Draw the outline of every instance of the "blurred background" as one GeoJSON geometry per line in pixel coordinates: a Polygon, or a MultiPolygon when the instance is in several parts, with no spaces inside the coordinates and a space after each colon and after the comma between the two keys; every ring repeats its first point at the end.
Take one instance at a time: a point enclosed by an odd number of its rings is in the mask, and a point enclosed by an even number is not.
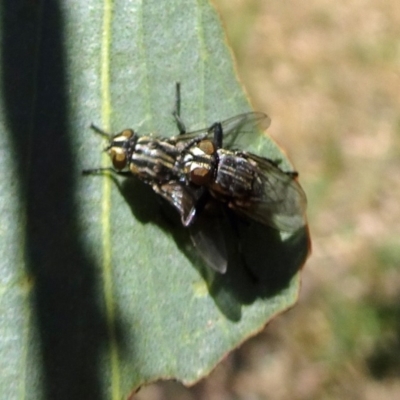
{"type": "Polygon", "coordinates": [[[310,0],[306,2],[269,0],[214,0],[226,29],[227,36],[237,62],[237,70],[255,109],[269,114],[273,122],[268,132],[285,150],[300,174],[300,181],[308,196],[308,215],[313,244],[313,252],[303,271],[301,295],[298,304],[290,311],[276,318],[257,336],[248,341],[223,361],[208,378],[189,389],[175,382],[164,382],[142,389],[135,399],[211,400],[238,399],[254,400],[263,399],[281,400],[312,399],[400,399],[400,2],[396,0],[310,0]]]}

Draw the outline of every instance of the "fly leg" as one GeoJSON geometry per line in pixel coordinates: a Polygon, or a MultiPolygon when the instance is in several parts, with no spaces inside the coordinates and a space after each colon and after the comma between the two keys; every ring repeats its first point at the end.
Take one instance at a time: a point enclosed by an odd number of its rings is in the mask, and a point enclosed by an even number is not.
{"type": "Polygon", "coordinates": [[[221,149],[222,147],[223,137],[223,133],[222,124],[219,122],[212,124],[211,126],[208,130],[208,132],[213,132],[213,140],[215,145],[217,149],[221,149]]]}
{"type": "Polygon", "coordinates": [[[186,127],[180,116],[181,102],[180,86],[180,82],[176,82],[175,106],[175,107],[172,113],[178,128],[179,132],[181,135],[186,133],[186,127]]]}
{"type": "Polygon", "coordinates": [[[110,139],[112,135],[106,132],[92,123],[91,122],[90,129],[91,129],[96,133],[100,134],[100,135],[105,137],[109,139],[110,139]]]}
{"type": "Polygon", "coordinates": [[[117,171],[114,169],[110,167],[98,167],[100,168],[95,168],[82,170],[82,174],[85,175],[99,175],[105,173],[110,173],[114,175],[119,175],[127,177],[132,177],[132,173],[129,171],[117,171]]]}

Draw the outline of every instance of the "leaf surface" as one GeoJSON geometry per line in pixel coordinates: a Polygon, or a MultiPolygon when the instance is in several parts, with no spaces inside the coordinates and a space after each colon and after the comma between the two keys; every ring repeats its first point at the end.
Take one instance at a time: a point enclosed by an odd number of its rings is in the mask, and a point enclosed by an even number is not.
{"type": "MultiPolygon", "coordinates": [[[[127,397],[131,390],[159,378],[175,378],[189,384],[206,375],[224,355],[262,328],[270,318],[294,304],[300,287],[297,271],[304,262],[308,251],[308,234],[306,230],[284,239],[272,230],[253,226],[243,228],[243,242],[249,262],[262,269],[263,284],[256,283],[235,259],[226,275],[217,275],[203,266],[184,229],[176,224],[173,210],[166,209],[148,186],[136,180],[81,175],[81,169],[110,165],[107,157],[101,153],[104,143],[87,128],[92,122],[112,133],[130,127],[142,134],[170,136],[178,133],[171,113],[174,109],[175,82],[181,82],[182,102],[181,115],[189,130],[199,129],[251,109],[235,75],[233,64],[216,12],[206,1],[93,1],[27,2],[20,0],[2,5],[2,14],[0,170],[0,280],[1,309],[0,314],[0,398],[118,399],[127,397]]],[[[274,143],[260,134],[252,145],[253,150],[266,157],[282,160],[282,167],[291,168],[274,143]]]]}

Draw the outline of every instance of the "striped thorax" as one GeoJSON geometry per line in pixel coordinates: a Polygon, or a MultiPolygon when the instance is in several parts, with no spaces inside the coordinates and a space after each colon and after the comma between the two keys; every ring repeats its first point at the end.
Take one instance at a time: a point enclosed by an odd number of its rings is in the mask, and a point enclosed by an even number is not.
{"type": "Polygon", "coordinates": [[[135,134],[133,130],[128,129],[117,134],[111,138],[109,146],[106,149],[111,159],[113,167],[118,171],[129,171],[143,180],[147,182],[157,181],[158,182],[166,182],[172,179],[178,179],[180,170],[177,170],[176,161],[179,152],[175,146],[167,141],[145,136],[140,137],[135,134]]]}

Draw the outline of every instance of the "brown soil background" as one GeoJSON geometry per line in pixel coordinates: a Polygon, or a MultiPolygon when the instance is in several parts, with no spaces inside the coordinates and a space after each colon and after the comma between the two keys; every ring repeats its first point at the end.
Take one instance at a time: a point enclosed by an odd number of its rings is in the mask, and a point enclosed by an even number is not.
{"type": "Polygon", "coordinates": [[[175,382],[162,382],[143,389],[134,397],[140,400],[213,400],[244,399],[248,400],[375,399],[386,400],[398,398],[400,391],[400,2],[396,0],[369,1],[365,0],[311,0],[306,2],[269,0],[215,0],[236,59],[238,73],[256,110],[267,112],[273,120],[268,132],[286,151],[300,174],[300,181],[308,196],[308,213],[314,251],[303,271],[303,285],[298,305],[269,324],[264,331],[227,357],[207,378],[190,389],[175,382]]]}

